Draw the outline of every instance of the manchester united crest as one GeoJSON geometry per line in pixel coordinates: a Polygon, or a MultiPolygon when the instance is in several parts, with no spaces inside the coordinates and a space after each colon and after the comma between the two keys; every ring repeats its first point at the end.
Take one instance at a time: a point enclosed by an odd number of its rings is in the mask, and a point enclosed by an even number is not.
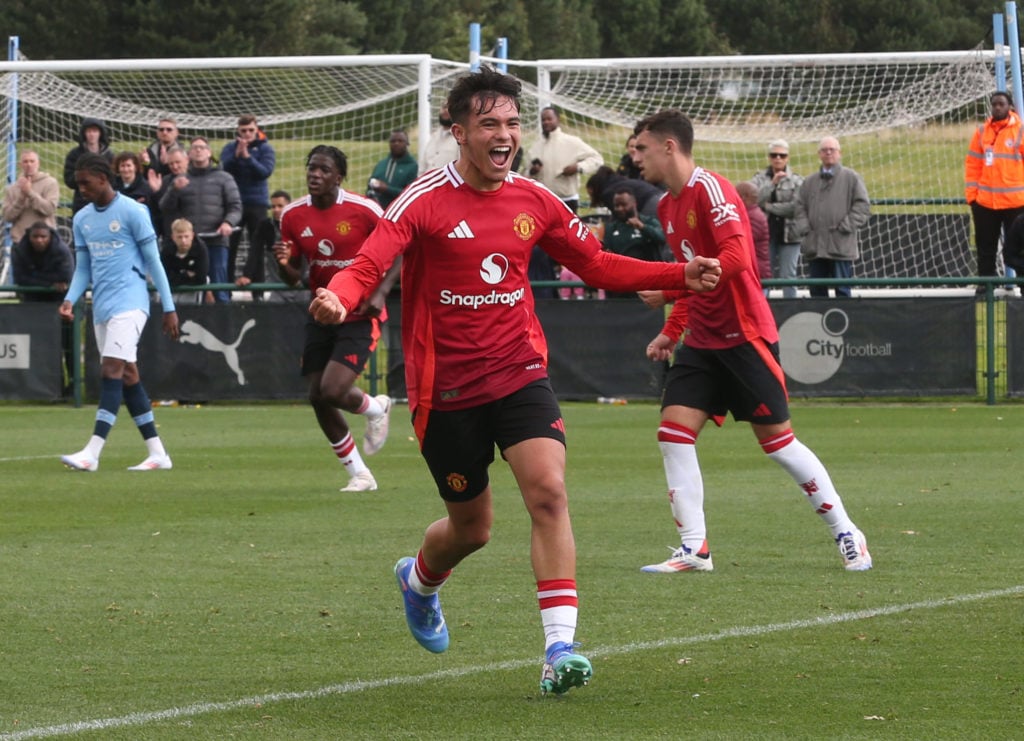
{"type": "Polygon", "coordinates": [[[341,235],[346,235],[352,230],[352,225],[347,221],[340,221],[336,226],[336,231],[341,235]]]}
{"type": "Polygon", "coordinates": [[[513,226],[515,234],[522,240],[527,241],[532,237],[536,230],[536,221],[532,216],[526,213],[521,213],[514,218],[513,226]]]}
{"type": "Polygon", "coordinates": [[[465,491],[468,483],[464,475],[457,473],[450,473],[446,478],[446,482],[451,490],[458,493],[465,491]]]}
{"type": "Polygon", "coordinates": [[[697,217],[695,211],[691,209],[687,213],[686,218],[686,222],[689,228],[692,229],[696,228],[697,222],[697,217]]]}

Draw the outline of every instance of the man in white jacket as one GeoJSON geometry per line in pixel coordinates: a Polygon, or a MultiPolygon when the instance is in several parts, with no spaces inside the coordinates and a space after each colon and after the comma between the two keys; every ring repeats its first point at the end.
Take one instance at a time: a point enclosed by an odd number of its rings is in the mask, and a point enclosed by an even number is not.
{"type": "Polygon", "coordinates": [[[574,212],[578,210],[580,179],[582,174],[592,174],[604,164],[600,153],[577,136],[565,133],[560,127],[559,113],[552,107],[546,107],[541,112],[541,122],[542,136],[532,144],[527,155],[529,176],[541,182],[552,191],[574,212]]]}

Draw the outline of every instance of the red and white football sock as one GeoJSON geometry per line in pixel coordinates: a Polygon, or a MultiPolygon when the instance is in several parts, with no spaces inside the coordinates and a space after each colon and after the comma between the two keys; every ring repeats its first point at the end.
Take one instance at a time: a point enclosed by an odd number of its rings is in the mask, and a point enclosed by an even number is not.
{"type": "Polygon", "coordinates": [[[671,509],[682,544],[695,554],[700,550],[706,539],[706,523],[703,505],[704,497],[703,481],[695,447],[697,433],[684,426],[662,420],[658,430],[658,441],[662,453],[671,509]]]}
{"type": "Polygon", "coordinates": [[[332,449],[339,460],[344,466],[350,477],[364,471],[368,471],[368,468],[363,461],[351,433],[347,433],[341,441],[331,444],[332,449]]]}
{"type": "Polygon", "coordinates": [[[829,527],[834,538],[844,532],[851,532],[855,527],[846,512],[841,499],[833,484],[827,471],[815,454],[798,440],[790,428],[783,432],[760,442],[762,448],[768,456],[786,470],[806,495],[811,505],[829,527]]]}
{"type": "Polygon", "coordinates": [[[578,612],[578,598],[575,579],[552,579],[537,581],[537,594],[545,637],[545,649],[556,643],[567,643],[572,645],[574,641],[578,612]]]}
{"type": "Polygon", "coordinates": [[[439,573],[430,570],[425,563],[421,549],[417,554],[414,566],[410,571],[408,578],[409,588],[416,593],[427,596],[437,593],[451,574],[451,570],[439,573]]]}
{"type": "Polygon", "coordinates": [[[357,409],[356,414],[363,415],[370,417],[378,417],[384,413],[384,408],[374,397],[364,392],[362,402],[359,408],[357,409]]]}

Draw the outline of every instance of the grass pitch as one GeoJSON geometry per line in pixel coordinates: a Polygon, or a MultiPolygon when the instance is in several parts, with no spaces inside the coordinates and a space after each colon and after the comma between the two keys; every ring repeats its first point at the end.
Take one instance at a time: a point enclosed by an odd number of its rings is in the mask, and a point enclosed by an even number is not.
{"type": "Polygon", "coordinates": [[[345,478],[305,406],[160,408],[155,415],[176,467],[170,472],[128,473],[146,451],[124,412],[95,475],[63,471],[58,455],[80,449],[92,427],[93,409],[3,406],[0,463],[0,558],[4,572],[0,619],[0,738],[145,739],[531,738],[612,739],[1024,738],[1024,579],[1020,542],[1023,407],[795,405],[795,431],[824,461],[872,550],[874,571],[845,573],[826,530],[787,476],[761,454],[746,424],[705,429],[699,445],[715,570],[712,574],[642,575],[638,566],[663,558],[675,540],[655,436],[656,406],[566,404],[571,505],[579,554],[580,623],[577,637],[596,668],[593,683],[560,699],[540,698],[537,688],[543,644],[528,553],[529,523],[510,474],[500,461],[492,469],[496,514],[491,545],[462,564],[441,594],[453,641],[446,655],[425,653],[408,634],[390,567],[417,547],[424,527],[443,512],[411,435],[406,408],[395,409],[389,444],[369,461],[381,488],[375,493],[339,494],[345,478]]]}

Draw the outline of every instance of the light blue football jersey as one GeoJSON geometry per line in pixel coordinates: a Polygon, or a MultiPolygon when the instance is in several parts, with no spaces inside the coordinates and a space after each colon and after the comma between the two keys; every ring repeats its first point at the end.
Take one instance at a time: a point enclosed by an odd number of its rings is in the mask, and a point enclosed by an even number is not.
{"type": "Polygon", "coordinates": [[[150,301],[146,277],[148,273],[157,289],[164,313],[175,311],[169,284],[159,256],[157,241],[148,210],[141,204],[119,193],[106,207],[98,208],[91,202],[74,215],[73,229],[77,263],[74,277],[65,298],[74,304],[92,283],[94,322],[105,323],[114,315],[138,308],[149,315],[150,301]]]}

